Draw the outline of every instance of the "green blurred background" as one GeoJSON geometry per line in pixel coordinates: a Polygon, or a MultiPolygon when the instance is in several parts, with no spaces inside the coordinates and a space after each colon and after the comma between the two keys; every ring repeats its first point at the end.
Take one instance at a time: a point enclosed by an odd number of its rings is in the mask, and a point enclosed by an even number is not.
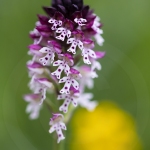
{"type": "MultiPolygon", "coordinates": [[[[101,100],[108,99],[116,103],[124,110],[133,116],[137,125],[137,129],[139,136],[141,139],[145,150],[150,150],[150,144],[149,140],[150,134],[150,101],[149,97],[150,85],[150,71],[149,67],[150,61],[150,47],[149,43],[150,37],[150,0],[113,0],[115,1],[107,0],[84,0],[85,4],[89,4],[94,9],[96,14],[100,17],[104,25],[103,27],[104,33],[103,35],[105,42],[103,47],[95,47],[97,49],[106,51],[106,57],[101,61],[102,67],[102,71],[99,72],[99,78],[95,79],[95,88],[92,90],[95,95],[94,99],[101,100]]],[[[49,127],[48,123],[50,117],[49,112],[45,109],[42,110],[39,119],[34,121],[30,121],[27,114],[25,112],[26,103],[22,100],[22,95],[29,92],[27,85],[29,80],[27,74],[26,65],[26,61],[30,58],[27,54],[27,47],[32,41],[29,39],[28,34],[34,27],[35,22],[37,19],[36,14],[44,13],[41,6],[50,4],[49,0],[44,0],[40,1],[34,0],[27,0],[23,1],[17,0],[0,0],[0,66],[1,70],[0,77],[0,150],[44,150],[51,149],[52,145],[51,141],[52,137],[48,132],[49,127]]]]}

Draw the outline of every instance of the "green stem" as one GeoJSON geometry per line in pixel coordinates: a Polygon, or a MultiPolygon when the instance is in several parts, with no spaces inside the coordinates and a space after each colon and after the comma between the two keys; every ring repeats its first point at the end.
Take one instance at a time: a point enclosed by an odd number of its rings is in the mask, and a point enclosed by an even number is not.
{"type": "Polygon", "coordinates": [[[68,112],[64,117],[64,121],[66,125],[68,124],[74,112],[75,108],[75,107],[71,105],[69,108],[68,112]]]}
{"type": "MultiPolygon", "coordinates": [[[[65,150],[65,140],[64,140],[60,142],[59,145],[59,149],[57,150],[65,150]]],[[[65,135],[64,134],[64,136],[65,136],[65,135]]]]}
{"type": "Polygon", "coordinates": [[[50,104],[47,99],[44,101],[44,103],[47,107],[51,114],[52,112],[53,114],[53,109],[51,105],[50,104]]]}

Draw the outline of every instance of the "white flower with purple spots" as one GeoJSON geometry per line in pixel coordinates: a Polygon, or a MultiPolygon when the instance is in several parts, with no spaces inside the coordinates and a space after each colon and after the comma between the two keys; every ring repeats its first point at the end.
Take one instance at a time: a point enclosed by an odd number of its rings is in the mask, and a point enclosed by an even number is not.
{"type": "Polygon", "coordinates": [[[58,98],[56,99],[60,100],[64,99],[64,103],[59,107],[59,110],[64,112],[65,113],[69,112],[68,111],[69,104],[72,103],[74,107],[77,107],[77,102],[76,98],[79,97],[79,90],[74,89],[76,88],[71,87],[70,90],[70,94],[66,94],[58,95],[58,98]]]}
{"type": "MultiPolygon", "coordinates": [[[[33,31],[30,31],[30,37],[34,39],[34,44],[39,44],[41,42],[42,38],[42,37],[39,31],[35,28],[34,27],[33,31]]],[[[38,20],[36,23],[36,27],[41,25],[41,24],[38,20]]]]}
{"type": "Polygon", "coordinates": [[[96,51],[95,53],[96,55],[96,59],[91,59],[92,65],[91,66],[91,70],[93,74],[93,78],[94,78],[98,77],[97,73],[95,72],[96,68],[97,70],[101,70],[102,66],[101,68],[101,64],[96,60],[99,59],[100,59],[104,57],[105,56],[105,52],[96,51]]]}
{"type": "Polygon", "coordinates": [[[79,73],[80,72],[75,69],[71,68],[70,71],[70,72],[69,76],[65,77],[64,77],[58,81],[60,82],[58,83],[65,83],[64,86],[60,91],[61,95],[62,94],[66,93],[64,94],[70,94],[70,90],[71,84],[77,91],[79,88],[79,84],[75,79],[81,78],[81,74],[79,73]]]}
{"type": "Polygon", "coordinates": [[[53,84],[46,78],[38,78],[34,80],[36,81],[34,82],[37,82],[37,87],[35,87],[39,90],[36,92],[41,93],[42,96],[41,97],[40,103],[41,105],[46,98],[46,93],[47,89],[53,89],[53,84]]]}
{"type": "Polygon", "coordinates": [[[98,16],[95,18],[93,25],[92,24],[92,29],[97,32],[96,33],[94,36],[94,37],[98,45],[102,46],[104,42],[104,40],[101,35],[102,33],[103,35],[103,30],[99,28],[101,26],[100,19],[98,16]]]}
{"type": "Polygon", "coordinates": [[[28,54],[34,57],[32,58],[31,62],[34,63],[32,62],[36,61],[41,57],[42,57],[41,51],[40,53],[39,51],[42,47],[40,45],[34,44],[32,44],[28,46],[29,49],[28,54]]]}
{"type": "Polygon", "coordinates": [[[45,70],[45,69],[40,63],[36,62],[30,63],[31,62],[27,63],[27,68],[32,72],[34,73],[32,74],[43,74],[45,70]]]}
{"type": "Polygon", "coordinates": [[[88,21],[87,20],[83,18],[75,18],[74,21],[75,22],[80,26],[83,26],[87,24],[84,24],[88,21]]]}
{"type": "Polygon", "coordinates": [[[57,29],[56,32],[57,33],[62,33],[60,35],[56,37],[58,39],[62,41],[64,41],[66,36],[68,37],[66,38],[70,38],[71,34],[71,31],[63,27],[61,27],[57,29]]]}
{"type": "Polygon", "coordinates": [[[89,40],[84,40],[84,47],[82,51],[83,60],[85,64],[91,64],[90,58],[91,58],[95,59],[96,57],[96,56],[95,52],[91,49],[94,48],[94,42],[93,41],[88,39],[89,40]]]}
{"type": "Polygon", "coordinates": [[[58,60],[53,63],[53,66],[59,66],[55,72],[51,73],[51,74],[56,76],[58,80],[59,79],[60,79],[61,74],[64,69],[65,74],[67,74],[67,77],[69,75],[70,71],[70,66],[72,66],[74,62],[73,59],[72,55],[71,55],[67,53],[65,54],[60,55],[63,57],[63,60],[58,60]]]}
{"type": "Polygon", "coordinates": [[[66,51],[71,52],[74,54],[76,54],[76,51],[77,45],[80,49],[81,51],[83,48],[82,35],[83,33],[81,31],[77,30],[71,33],[75,34],[74,35],[74,38],[72,38],[68,39],[67,44],[71,44],[70,48],[66,51]]]}
{"type": "Polygon", "coordinates": [[[44,66],[50,63],[50,64],[54,61],[55,53],[59,53],[57,54],[61,53],[61,48],[59,44],[57,42],[53,41],[48,41],[48,47],[44,47],[39,50],[41,53],[46,53],[46,56],[43,57],[38,60],[44,65],[44,66]]]}
{"type": "Polygon", "coordinates": [[[52,18],[48,21],[51,25],[52,24],[54,25],[50,28],[53,30],[56,30],[57,28],[57,26],[61,26],[62,25],[62,21],[60,20],[56,20],[52,18]]]}
{"type": "Polygon", "coordinates": [[[61,28],[60,26],[56,31],[56,33],[60,33],[60,35],[55,37],[57,38],[56,39],[63,41],[65,40],[65,37],[70,38],[72,32],[71,32],[73,29],[73,22],[67,19],[66,19],[61,28]]]}
{"type": "Polygon", "coordinates": [[[52,25],[51,29],[54,30],[56,30],[58,26],[62,26],[63,21],[62,23],[63,18],[64,18],[62,14],[58,12],[56,12],[53,19],[52,17],[48,22],[51,24],[52,24],[52,25]]]}
{"type": "Polygon", "coordinates": [[[73,113],[74,108],[79,104],[81,106],[87,108],[90,112],[97,106],[97,102],[90,100],[94,96],[90,93],[85,93],[85,88],[92,89],[94,85],[93,78],[98,77],[98,75],[96,71],[101,69],[101,65],[97,59],[104,57],[105,53],[101,52],[94,51],[95,45],[92,38],[95,38],[98,44],[102,45],[104,41],[101,35],[103,32],[101,28],[102,26],[99,17],[96,16],[90,8],[91,7],[83,5],[83,0],[52,0],[52,6],[44,6],[43,8],[47,15],[37,15],[38,19],[35,26],[34,30],[30,32],[30,37],[33,41],[33,44],[29,45],[29,50],[28,54],[32,56],[31,60],[27,62],[28,73],[30,78],[29,87],[33,94],[24,95],[24,99],[29,103],[25,112],[30,113],[30,118],[34,119],[38,118],[41,107],[43,102],[45,103],[48,109],[53,116],[50,121],[50,133],[56,131],[58,137],[57,141],[58,143],[65,138],[63,134],[62,130],[66,130],[66,127],[62,120],[64,119],[66,123],[70,120],[73,113]],[[57,113],[53,114],[57,110],[67,113],[64,118],[62,114],[57,113]],[[57,100],[53,100],[54,97],[46,98],[50,96],[51,93],[56,95],[57,99],[57,100]],[[82,66],[83,61],[86,65],[82,66]],[[63,100],[63,102],[59,101],[58,100],[63,100]]]}
{"type": "Polygon", "coordinates": [[[94,85],[94,82],[92,76],[93,75],[91,71],[91,67],[90,67],[86,65],[85,65],[83,66],[82,66],[79,68],[78,69],[80,72],[82,76],[83,77],[79,80],[80,88],[80,92],[84,92],[85,87],[90,88],[88,89],[92,89],[94,85]]]}
{"type": "Polygon", "coordinates": [[[30,113],[30,119],[37,119],[39,116],[39,112],[42,106],[43,105],[39,105],[41,98],[42,95],[40,94],[29,94],[24,96],[24,100],[30,104],[27,105],[26,112],[29,113],[30,113]]]}
{"type": "Polygon", "coordinates": [[[53,114],[53,116],[50,120],[50,123],[49,124],[51,127],[49,131],[49,133],[51,133],[55,131],[56,131],[58,137],[57,142],[58,143],[62,140],[66,139],[65,138],[62,132],[62,130],[66,130],[66,127],[64,123],[63,122],[64,116],[61,114],[53,114]]]}

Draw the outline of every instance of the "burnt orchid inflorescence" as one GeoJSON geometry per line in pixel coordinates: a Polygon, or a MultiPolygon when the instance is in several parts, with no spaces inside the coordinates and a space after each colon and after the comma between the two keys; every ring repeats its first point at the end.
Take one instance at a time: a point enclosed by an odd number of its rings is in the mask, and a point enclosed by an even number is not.
{"type": "Polygon", "coordinates": [[[93,88],[93,78],[98,77],[96,70],[100,70],[101,66],[97,59],[103,58],[106,52],[94,51],[95,40],[101,47],[104,41],[101,35],[103,32],[101,28],[100,18],[93,13],[93,10],[90,10],[89,6],[84,6],[82,0],[52,0],[52,7],[42,7],[47,14],[47,16],[42,15],[38,15],[39,22],[37,20],[34,30],[30,32],[30,36],[33,40],[33,44],[29,45],[29,50],[28,54],[32,56],[32,60],[27,62],[27,66],[29,73],[30,80],[29,84],[32,94],[28,94],[23,97],[29,103],[26,110],[30,114],[30,118],[34,119],[38,118],[40,110],[44,101],[48,106],[53,114],[52,118],[50,120],[50,125],[51,127],[49,131],[50,133],[56,131],[58,138],[58,143],[65,138],[61,129],[66,130],[66,125],[62,122],[68,122],[62,114],[55,112],[61,111],[64,113],[70,113],[72,106],[76,107],[78,105],[85,107],[89,110],[93,110],[97,105],[97,101],[90,101],[93,96],[91,93],[85,93],[85,87],[89,88],[93,88]],[[49,93],[55,93],[58,101],[48,100],[48,97],[45,95],[49,93]]]}

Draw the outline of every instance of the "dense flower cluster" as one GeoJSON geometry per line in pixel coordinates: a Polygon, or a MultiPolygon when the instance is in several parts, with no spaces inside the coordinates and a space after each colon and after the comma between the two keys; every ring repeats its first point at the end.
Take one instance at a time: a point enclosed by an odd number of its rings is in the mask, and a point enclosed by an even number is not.
{"type": "MultiPolygon", "coordinates": [[[[27,62],[27,67],[29,71],[29,76],[31,79],[29,86],[32,92],[32,94],[25,95],[25,100],[29,103],[27,108],[27,112],[30,113],[30,118],[33,119],[37,118],[43,102],[46,98],[46,92],[53,92],[57,93],[58,100],[65,100],[59,108],[59,111],[64,111],[62,112],[66,113],[71,102],[75,108],[79,104],[89,110],[93,110],[97,104],[95,101],[90,101],[93,96],[91,93],[84,93],[85,87],[92,88],[93,86],[93,78],[98,77],[96,70],[101,70],[101,65],[97,60],[105,56],[105,52],[94,51],[95,43],[93,39],[101,46],[104,41],[101,35],[103,32],[101,28],[102,25],[99,21],[101,20],[93,12],[88,6],[84,6],[82,0],[52,0],[52,7],[42,7],[48,16],[38,15],[39,22],[37,20],[34,30],[30,32],[30,36],[33,40],[33,44],[29,45],[29,50],[28,54],[32,56],[32,60],[27,62]],[[86,65],[80,65],[79,62],[83,63],[86,65]]],[[[51,134],[55,129],[58,136],[58,142],[64,138],[61,129],[67,129],[62,121],[63,119],[63,114],[54,114],[50,122],[51,127],[50,132],[51,134]]]]}

